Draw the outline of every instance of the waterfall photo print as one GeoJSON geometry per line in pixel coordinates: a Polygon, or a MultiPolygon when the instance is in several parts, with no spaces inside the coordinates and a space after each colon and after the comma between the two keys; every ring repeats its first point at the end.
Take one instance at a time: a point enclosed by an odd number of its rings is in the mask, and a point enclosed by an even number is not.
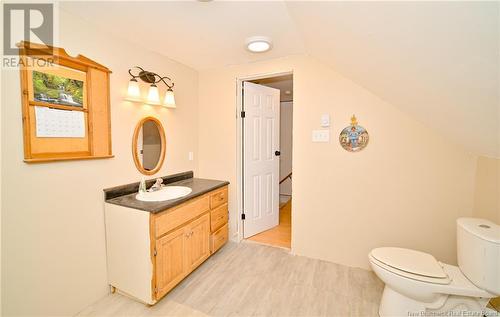
{"type": "Polygon", "coordinates": [[[33,81],[34,100],[37,101],[79,107],[83,107],[83,96],[84,82],[79,80],[64,77],[37,71],[33,71],[32,75],[33,81]]]}

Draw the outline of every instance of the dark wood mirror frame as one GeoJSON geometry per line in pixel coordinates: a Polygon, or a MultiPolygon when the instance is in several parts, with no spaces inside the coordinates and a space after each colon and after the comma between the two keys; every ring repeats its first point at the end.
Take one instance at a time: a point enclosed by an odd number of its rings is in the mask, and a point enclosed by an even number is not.
{"type": "Polygon", "coordinates": [[[158,119],[154,117],[148,116],[139,121],[135,128],[132,143],[132,153],[134,161],[136,167],[142,174],[147,175],[152,175],[158,172],[162,166],[165,158],[166,148],[165,133],[163,127],[161,123],[158,119]],[[138,144],[137,140],[141,129],[143,125],[146,121],[153,121],[157,127],[160,136],[161,146],[160,156],[157,164],[155,168],[151,170],[147,170],[143,167],[142,163],[139,158],[139,154],[137,150],[137,144],[138,144]]]}

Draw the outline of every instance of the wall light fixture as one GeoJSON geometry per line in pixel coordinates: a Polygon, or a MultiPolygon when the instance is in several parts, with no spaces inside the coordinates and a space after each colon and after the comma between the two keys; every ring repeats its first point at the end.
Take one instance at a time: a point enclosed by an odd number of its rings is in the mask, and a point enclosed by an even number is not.
{"type": "Polygon", "coordinates": [[[168,108],[176,108],[175,99],[173,90],[174,84],[170,78],[165,76],[161,76],[153,72],[145,70],[139,66],[135,66],[128,70],[131,77],[132,77],[129,82],[127,94],[127,100],[138,102],[143,102],[154,105],[161,105],[168,108]],[[150,86],[146,100],[142,100],[139,85],[137,78],[141,79],[144,82],[150,84],[150,86]],[[160,99],[159,90],[156,84],[162,82],[167,86],[167,88],[164,99],[162,104],[160,99]],[[133,73],[134,70],[136,74],[133,73]]]}

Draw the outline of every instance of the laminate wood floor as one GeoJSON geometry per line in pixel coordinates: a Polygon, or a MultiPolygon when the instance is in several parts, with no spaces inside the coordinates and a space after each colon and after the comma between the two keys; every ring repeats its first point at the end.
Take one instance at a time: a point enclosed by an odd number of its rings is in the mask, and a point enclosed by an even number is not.
{"type": "Polygon", "coordinates": [[[269,245],[273,246],[277,246],[287,248],[291,248],[291,203],[292,205],[291,199],[280,208],[279,215],[279,224],[275,227],[255,235],[247,239],[248,240],[269,245]]]}
{"type": "Polygon", "coordinates": [[[119,294],[111,294],[83,310],[78,316],[377,316],[378,306],[384,285],[372,272],[305,257],[292,255],[284,249],[246,242],[238,243],[230,242],[210,258],[158,303],[150,307],[119,294]]]}

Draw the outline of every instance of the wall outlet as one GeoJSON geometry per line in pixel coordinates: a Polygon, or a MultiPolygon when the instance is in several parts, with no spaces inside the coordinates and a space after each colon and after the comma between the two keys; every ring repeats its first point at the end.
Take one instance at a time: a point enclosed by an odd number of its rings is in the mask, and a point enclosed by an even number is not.
{"type": "Polygon", "coordinates": [[[330,131],[325,129],[323,130],[313,130],[312,133],[312,142],[319,142],[326,143],[330,141],[330,131]]]}
{"type": "Polygon", "coordinates": [[[193,161],[194,157],[194,156],[193,152],[189,152],[188,155],[188,159],[189,161],[193,161]]]}

